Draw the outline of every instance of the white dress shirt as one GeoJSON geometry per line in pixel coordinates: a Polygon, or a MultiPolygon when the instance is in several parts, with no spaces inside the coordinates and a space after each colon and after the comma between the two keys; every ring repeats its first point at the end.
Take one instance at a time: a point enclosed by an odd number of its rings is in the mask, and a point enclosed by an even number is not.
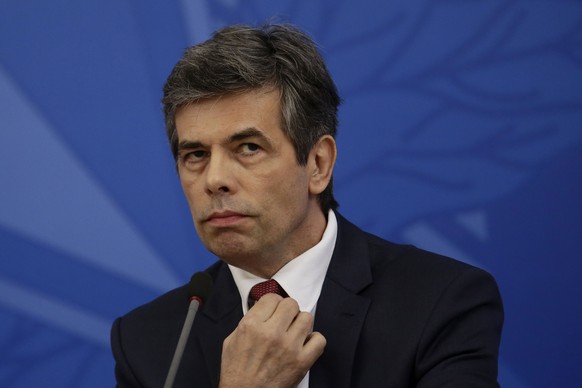
{"type": "MultiPolygon", "coordinates": [[[[330,210],[328,214],[327,225],[320,242],[289,262],[276,273],[272,278],[278,282],[291,298],[296,300],[301,311],[309,312],[315,316],[316,305],[334,249],[337,235],[337,222],[334,212],[330,210]]],[[[241,297],[243,314],[248,313],[248,297],[250,290],[255,284],[268,280],[258,277],[239,268],[229,265],[233,277],[241,297]]],[[[298,388],[308,388],[309,371],[299,385],[298,388]]]]}

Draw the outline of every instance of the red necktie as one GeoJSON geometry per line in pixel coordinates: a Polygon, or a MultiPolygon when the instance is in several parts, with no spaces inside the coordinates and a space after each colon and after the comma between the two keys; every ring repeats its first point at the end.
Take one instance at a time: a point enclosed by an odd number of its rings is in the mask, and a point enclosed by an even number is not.
{"type": "Polygon", "coordinates": [[[283,297],[289,296],[276,280],[271,279],[257,284],[252,287],[249,293],[249,307],[252,307],[260,298],[266,294],[270,293],[274,293],[283,297]]]}

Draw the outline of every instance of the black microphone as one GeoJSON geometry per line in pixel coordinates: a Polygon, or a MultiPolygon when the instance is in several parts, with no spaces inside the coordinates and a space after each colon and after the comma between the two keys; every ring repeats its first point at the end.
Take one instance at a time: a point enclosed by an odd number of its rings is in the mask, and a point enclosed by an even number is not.
{"type": "Polygon", "coordinates": [[[171,388],[174,382],[191,329],[195,316],[199,307],[204,301],[210,292],[212,287],[213,281],[211,276],[205,272],[197,272],[192,277],[187,287],[189,292],[190,302],[187,315],[175,351],[166,379],[163,388],[171,388]]]}

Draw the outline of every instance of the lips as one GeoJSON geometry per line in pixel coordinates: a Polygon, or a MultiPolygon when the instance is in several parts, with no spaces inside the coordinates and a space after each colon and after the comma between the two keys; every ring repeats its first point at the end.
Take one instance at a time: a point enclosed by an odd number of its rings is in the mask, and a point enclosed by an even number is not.
{"type": "Polygon", "coordinates": [[[221,226],[231,226],[236,224],[245,219],[247,216],[243,214],[232,211],[223,211],[217,212],[212,213],[206,218],[205,222],[211,225],[220,227],[221,226]]]}

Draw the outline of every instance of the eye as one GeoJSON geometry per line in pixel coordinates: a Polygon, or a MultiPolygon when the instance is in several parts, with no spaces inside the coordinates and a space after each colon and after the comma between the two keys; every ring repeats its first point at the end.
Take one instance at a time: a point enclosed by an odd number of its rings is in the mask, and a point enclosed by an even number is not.
{"type": "Polygon", "coordinates": [[[260,150],[260,146],[254,143],[244,143],[240,145],[240,147],[241,153],[246,154],[253,154],[260,150]]]}
{"type": "Polygon", "coordinates": [[[206,151],[200,150],[196,150],[191,152],[186,156],[190,156],[190,154],[192,158],[199,159],[204,158],[202,157],[206,156],[206,151]]]}
{"type": "Polygon", "coordinates": [[[195,150],[183,154],[181,157],[182,162],[185,163],[195,163],[200,161],[206,157],[207,155],[207,151],[201,150],[195,150]]]}

